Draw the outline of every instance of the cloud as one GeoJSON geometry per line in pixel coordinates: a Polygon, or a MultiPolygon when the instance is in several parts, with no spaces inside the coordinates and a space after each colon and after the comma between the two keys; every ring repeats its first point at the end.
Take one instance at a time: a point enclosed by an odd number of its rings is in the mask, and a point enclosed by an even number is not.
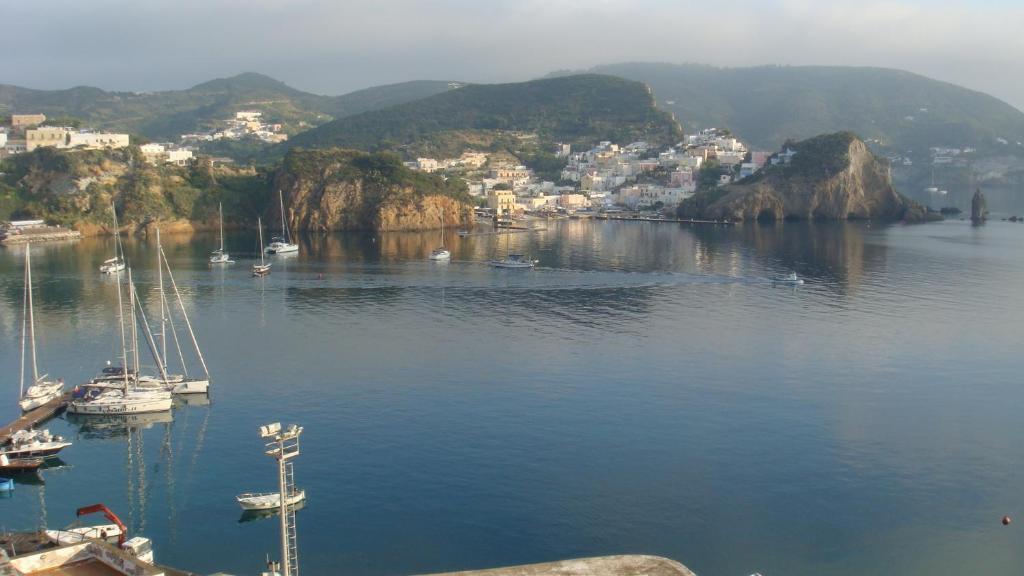
{"type": "Polygon", "coordinates": [[[830,1],[792,0],[735,1],[727,4],[668,0],[380,0],[373,2],[335,2],[304,0],[151,0],[143,3],[120,0],[44,0],[31,3],[6,3],[6,21],[35,24],[9,27],[5,44],[18,47],[0,54],[1,81],[43,87],[89,84],[122,89],[179,88],[214,77],[250,70],[270,74],[298,87],[323,93],[338,93],[375,84],[418,78],[454,79],[489,82],[523,80],[555,70],[624,61],[700,62],[718,65],[799,64],[846,64],[902,68],[993,93],[1024,109],[1024,79],[1013,73],[1024,50],[1024,5],[993,0],[978,2],[895,0],[830,1]]]}

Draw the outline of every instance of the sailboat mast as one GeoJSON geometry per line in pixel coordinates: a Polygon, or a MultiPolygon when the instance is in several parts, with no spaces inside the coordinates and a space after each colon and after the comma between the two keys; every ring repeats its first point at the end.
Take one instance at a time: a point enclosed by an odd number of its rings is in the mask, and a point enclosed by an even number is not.
{"type": "Polygon", "coordinates": [[[133,301],[135,301],[138,308],[140,317],[143,325],[143,331],[146,338],[146,342],[156,362],[164,384],[167,385],[168,379],[165,366],[159,354],[147,319],[143,308],[140,301],[136,297],[136,290],[134,285],[130,280],[129,285],[133,301]]]}
{"type": "Polygon", "coordinates": [[[284,209],[283,200],[283,193],[279,188],[279,195],[281,215],[282,233],[284,237],[286,243],[290,243],[290,236],[287,229],[286,225],[284,209]]]}
{"type": "Polygon", "coordinates": [[[441,212],[441,247],[444,248],[445,234],[444,236],[445,226],[445,216],[443,206],[441,212]]]}
{"type": "Polygon", "coordinates": [[[161,253],[164,257],[164,264],[166,268],[168,277],[179,306],[181,310],[186,326],[191,338],[197,356],[203,369],[206,378],[209,379],[209,372],[199,346],[190,321],[171,271],[167,263],[166,258],[161,247],[161,253]]]}
{"type": "Polygon", "coordinates": [[[159,228],[157,227],[156,232],[157,246],[158,282],[158,286],[160,318],[160,354],[163,362],[167,363],[166,330],[166,321],[167,317],[166,302],[163,281],[162,256],[162,247],[159,228]]]}
{"type": "MultiPolygon", "coordinates": [[[[117,292],[118,320],[120,329],[122,356],[121,354],[123,373],[124,392],[127,393],[128,383],[129,378],[128,373],[128,366],[127,349],[124,320],[123,305],[120,280],[120,266],[115,266],[116,286],[117,292]]],[[[118,255],[117,248],[119,244],[119,230],[117,226],[116,209],[113,203],[111,204],[115,231],[115,259],[118,255]]]]}
{"type": "Polygon", "coordinates": [[[133,367],[137,378],[140,372],[138,343],[137,324],[135,309],[135,294],[131,268],[127,269],[127,278],[129,289],[129,296],[131,312],[131,339],[133,359],[133,367]]]}
{"type": "Polygon", "coordinates": [[[219,217],[220,239],[220,249],[223,254],[224,251],[224,239],[223,218],[222,203],[219,203],[219,217]]]}
{"type": "Polygon", "coordinates": [[[24,382],[25,370],[28,311],[28,295],[29,283],[28,268],[30,264],[29,257],[28,246],[26,246],[26,257],[25,270],[23,284],[23,310],[22,319],[21,362],[19,384],[19,400],[24,396],[24,382]]]}
{"type": "Polygon", "coordinates": [[[263,243],[262,228],[261,220],[262,219],[258,218],[259,243],[259,249],[261,257],[261,266],[265,264],[265,260],[264,255],[265,251],[263,247],[263,243]]]}
{"type": "Polygon", "coordinates": [[[33,292],[30,257],[30,246],[26,246],[27,284],[28,307],[29,329],[29,336],[31,348],[31,358],[32,366],[33,384],[37,383],[39,379],[37,364],[37,360],[35,338],[33,292]]]}

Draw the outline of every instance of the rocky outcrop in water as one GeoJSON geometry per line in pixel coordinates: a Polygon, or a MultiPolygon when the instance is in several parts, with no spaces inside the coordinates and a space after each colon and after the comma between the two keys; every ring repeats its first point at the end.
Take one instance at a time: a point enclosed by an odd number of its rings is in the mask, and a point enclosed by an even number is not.
{"type": "MultiPolygon", "coordinates": [[[[329,149],[325,150],[298,150],[290,152],[274,176],[274,189],[283,191],[286,217],[292,230],[325,231],[366,230],[388,231],[440,229],[442,213],[447,228],[472,226],[473,213],[464,184],[457,180],[445,180],[439,176],[411,171],[403,165],[397,157],[389,154],[371,154],[354,150],[329,149]]],[[[272,202],[267,222],[276,222],[280,217],[278,203],[272,202]]]]}
{"type": "Polygon", "coordinates": [[[987,202],[985,196],[978,188],[972,198],[971,209],[971,220],[975,223],[983,223],[987,218],[987,202]]]}
{"type": "Polygon", "coordinates": [[[775,166],[768,166],[758,173],[738,183],[698,193],[681,204],[678,211],[680,216],[691,218],[746,220],[818,219],[823,220],[871,219],[914,222],[941,218],[924,207],[898,193],[893,186],[887,162],[875,156],[861,140],[851,133],[837,133],[788,144],[785,148],[791,151],[788,161],[775,166]]]}

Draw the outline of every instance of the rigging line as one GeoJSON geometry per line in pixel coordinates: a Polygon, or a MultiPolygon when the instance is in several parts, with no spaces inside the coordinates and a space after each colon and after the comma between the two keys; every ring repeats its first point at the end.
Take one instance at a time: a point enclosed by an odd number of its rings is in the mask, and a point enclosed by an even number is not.
{"type": "Polygon", "coordinates": [[[182,300],[179,291],[163,250],[161,246],[159,249],[164,258],[164,263],[170,281],[180,308],[182,312],[184,320],[194,346],[196,354],[203,368],[206,378],[209,379],[209,372],[202,354],[182,300]]]}

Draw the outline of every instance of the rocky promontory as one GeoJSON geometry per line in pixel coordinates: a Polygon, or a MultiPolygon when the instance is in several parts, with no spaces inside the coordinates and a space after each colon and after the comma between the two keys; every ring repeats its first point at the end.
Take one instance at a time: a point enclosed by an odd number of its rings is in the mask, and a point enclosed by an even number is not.
{"type": "Polygon", "coordinates": [[[925,207],[897,192],[893,186],[888,163],[874,155],[863,141],[851,133],[843,132],[815,137],[804,141],[787,143],[776,165],[769,165],[756,174],[737,183],[699,192],[679,205],[678,212],[681,217],[738,220],[825,220],[870,219],[915,222],[942,218],[927,211],[925,207]]]}
{"type": "MultiPolygon", "coordinates": [[[[447,227],[467,227],[473,224],[473,211],[465,185],[461,180],[412,171],[404,166],[396,155],[376,154],[344,149],[319,149],[315,150],[294,150],[288,153],[273,177],[273,189],[283,191],[286,217],[292,230],[325,231],[366,230],[386,231],[435,229],[441,227],[442,213],[447,227]]],[[[276,201],[267,216],[270,222],[281,217],[276,201]]]]}

